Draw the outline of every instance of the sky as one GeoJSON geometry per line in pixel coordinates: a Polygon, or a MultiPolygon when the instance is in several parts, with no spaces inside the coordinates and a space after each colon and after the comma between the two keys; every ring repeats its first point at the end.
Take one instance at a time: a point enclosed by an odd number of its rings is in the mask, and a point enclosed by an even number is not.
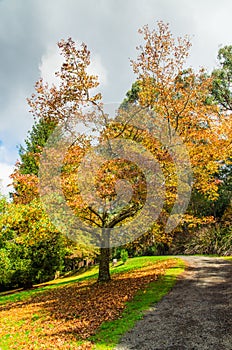
{"type": "Polygon", "coordinates": [[[196,69],[204,65],[210,72],[217,64],[217,51],[222,46],[232,44],[232,25],[231,21],[232,5],[231,0],[86,0],[0,0],[0,181],[0,193],[7,194],[10,188],[6,186],[11,182],[9,177],[18,158],[18,148],[24,141],[34,121],[26,101],[34,91],[34,84],[41,77],[50,83],[54,82],[54,72],[58,70],[61,60],[57,46],[59,40],[71,37],[79,43],[85,42],[91,51],[92,63],[91,68],[92,72],[98,75],[102,94],[106,103],[120,103],[135,79],[130,64],[130,59],[136,58],[136,47],[143,42],[137,30],[147,23],[151,29],[156,27],[157,21],[162,20],[169,23],[172,33],[176,36],[189,35],[192,43],[188,64],[196,69]]]}

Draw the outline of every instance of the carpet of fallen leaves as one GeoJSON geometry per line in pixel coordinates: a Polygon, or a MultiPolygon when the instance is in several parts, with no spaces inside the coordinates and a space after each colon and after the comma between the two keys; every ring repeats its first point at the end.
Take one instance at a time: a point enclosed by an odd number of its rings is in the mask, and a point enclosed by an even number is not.
{"type": "Polygon", "coordinates": [[[112,279],[109,283],[99,284],[92,280],[85,282],[80,282],[65,286],[53,289],[24,301],[12,303],[0,306],[0,338],[8,336],[9,349],[25,349],[29,350],[44,349],[92,349],[92,344],[88,341],[84,342],[83,345],[77,346],[77,341],[81,339],[86,339],[95,333],[97,329],[104,321],[111,320],[118,318],[125,307],[125,303],[133,298],[136,292],[140,289],[145,289],[149,283],[156,280],[160,275],[164,274],[165,270],[175,264],[175,260],[171,259],[165,261],[151,264],[140,269],[120,274],[113,275],[112,279]]]}

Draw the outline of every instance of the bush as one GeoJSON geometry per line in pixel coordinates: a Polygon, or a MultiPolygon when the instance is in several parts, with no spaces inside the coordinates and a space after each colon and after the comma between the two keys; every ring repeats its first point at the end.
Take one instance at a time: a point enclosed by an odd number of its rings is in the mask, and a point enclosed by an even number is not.
{"type": "Polygon", "coordinates": [[[7,250],[2,248],[1,250],[0,248],[0,285],[6,285],[10,283],[12,276],[12,266],[8,251],[7,250]]]}
{"type": "Polygon", "coordinates": [[[1,289],[19,287],[30,288],[33,284],[45,282],[54,278],[56,271],[62,271],[64,263],[64,259],[66,252],[66,243],[63,235],[58,232],[50,222],[42,208],[41,204],[36,201],[26,205],[10,203],[3,214],[0,217],[0,285],[1,289]]]}
{"type": "Polygon", "coordinates": [[[205,254],[228,255],[232,255],[232,230],[230,227],[228,228],[217,225],[217,226],[206,227],[194,233],[191,237],[189,241],[185,243],[184,248],[184,254],[205,254]]]}
{"type": "Polygon", "coordinates": [[[122,248],[120,256],[123,263],[125,264],[125,263],[128,259],[128,254],[127,250],[123,249],[122,248]]]}

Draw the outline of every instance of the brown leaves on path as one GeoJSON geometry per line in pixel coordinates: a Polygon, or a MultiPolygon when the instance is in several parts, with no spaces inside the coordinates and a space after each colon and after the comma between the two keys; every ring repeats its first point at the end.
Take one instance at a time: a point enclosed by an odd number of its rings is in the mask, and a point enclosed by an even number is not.
{"type": "Polygon", "coordinates": [[[148,265],[140,269],[120,274],[114,275],[109,283],[99,284],[94,280],[83,282],[52,289],[43,294],[35,296],[28,300],[20,302],[0,306],[0,315],[1,319],[0,328],[0,339],[4,339],[8,338],[9,349],[74,349],[92,349],[92,344],[88,341],[79,347],[76,342],[82,339],[86,339],[95,333],[97,329],[104,321],[116,319],[121,315],[127,301],[130,301],[138,290],[143,289],[151,282],[157,280],[158,276],[164,274],[165,270],[175,264],[175,260],[171,259],[162,262],[154,263],[148,265]]]}

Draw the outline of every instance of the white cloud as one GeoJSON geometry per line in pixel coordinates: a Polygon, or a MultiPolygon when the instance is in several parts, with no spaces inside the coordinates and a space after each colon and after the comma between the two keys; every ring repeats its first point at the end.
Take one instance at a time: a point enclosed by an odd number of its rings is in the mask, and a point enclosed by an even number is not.
{"type": "Polygon", "coordinates": [[[1,145],[0,146],[0,162],[9,162],[9,153],[6,148],[5,146],[1,145]]]}
{"type": "Polygon", "coordinates": [[[14,167],[14,165],[10,165],[6,163],[0,162],[0,193],[7,196],[10,190],[11,192],[12,188],[10,185],[10,187],[7,185],[11,184],[12,181],[9,176],[12,174],[14,167]]]}
{"type": "MultiPolygon", "coordinates": [[[[16,146],[22,143],[26,137],[28,131],[31,127],[33,123],[33,117],[29,113],[29,108],[26,101],[26,98],[29,97],[25,91],[18,89],[17,93],[11,96],[9,103],[1,110],[0,121],[0,139],[6,147],[8,147],[11,152],[14,149],[13,153],[15,158],[16,150],[16,146]]],[[[0,155],[2,155],[3,150],[0,148],[0,155]]]]}
{"type": "Polygon", "coordinates": [[[91,64],[90,64],[88,72],[93,75],[97,75],[98,76],[98,80],[101,86],[107,86],[108,81],[107,80],[107,71],[102,62],[101,57],[99,54],[92,54],[91,57],[91,64]]]}
{"type": "Polygon", "coordinates": [[[46,53],[42,56],[41,61],[39,67],[40,74],[44,81],[45,82],[46,82],[50,85],[54,84],[56,85],[59,81],[55,74],[59,69],[63,61],[62,57],[59,53],[58,47],[54,45],[53,46],[49,46],[46,53]]]}
{"type": "Polygon", "coordinates": [[[9,176],[13,173],[14,168],[14,164],[12,164],[12,152],[3,145],[0,145],[0,193],[6,195],[12,190],[12,187],[7,186],[12,183],[12,178],[11,180],[9,176]]]}

